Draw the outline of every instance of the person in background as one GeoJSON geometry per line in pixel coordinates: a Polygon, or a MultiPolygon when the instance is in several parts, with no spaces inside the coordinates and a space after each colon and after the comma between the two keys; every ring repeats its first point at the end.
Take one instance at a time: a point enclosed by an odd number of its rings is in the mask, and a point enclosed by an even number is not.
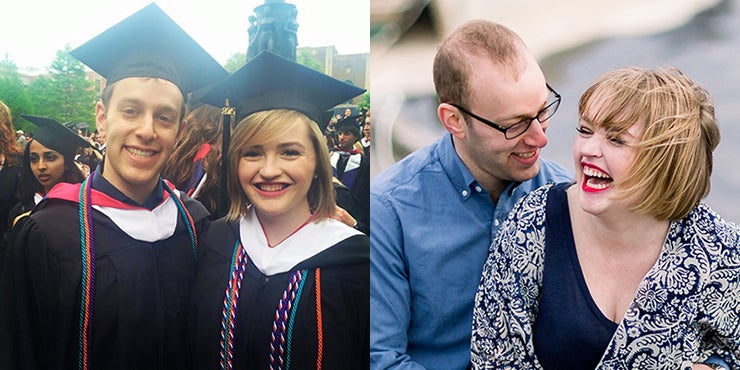
{"type": "MultiPolygon", "coordinates": [[[[364,166],[362,162],[369,160],[363,154],[355,145],[360,138],[360,131],[354,117],[341,119],[335,126],[338,140],[337,144],[333,149],[330,157],[333,169],[334,176],[349,188],[354,188],[355,182],[360,173],[360,168],[364,166]]],[[[358,181],[367,181],[362,179],[358,179],[358,181]]]]}
{"type": "Polygon", "coordinates": [[[80,148],[90,148],[91,144],[55,120],[49,118],[26,115],[20,115],[25,119],[38,127],[35,138],[24,151],[22,161],[19,194],[19,203],[14,206],[9,213],[8,220],[10,225],[14,226],[18,221],[20,216],[27,216],[30,212],[54,186],[61,182],[75,184],[84,181],[84,175],[74,159],[74,153],[80,148]]]}
{"type": "Polygon", "coordinates": [[[196,269],[196,257],[209,221],[205,208],[160,178],[160,173],[182,130],[187,93],[225,78],[228,73],[153,2],[71,52],[73,56],[106,78],[107,84],[96,107],[96,127],[106,135],[107,149],[103,163],[81,184],[57,184],[22,223],[13,229],[0,280],[0,369],[190,369],[190,349],[187,343],[187,308],[196,269]]]}
{"type": "Polygon", "coordinates": [[[579,100],[577,134],[573,152],[577,181],[545,186],[527,195],[515,206],[491,248],[475,299],[472,338],[472,368],[571,369],[693,369],[740,367],[740,263],[740,230],[700,201],[709,193],[713,159],[712,153],[721,138],[709,93],[676,68],[651,70],[635,67],[610,71],[585,91],[579,100]]]}
{"type": "Polygon", "coordinates": [[[368,369],[369,307],[369,237],[333,218],[335,206],[328,152],[319,125],[326,110],[361,93],[360,89],[268,52],[263,52],[206,96],[205,100],[216,106],[226,98],[236,107],[236,125],[229,144],[227,187],[231,206],[227,217],[212,222],[198,266],[198,274],[192,294],[191,325],[195,369],[239,368],[246,369],[289,368],[368,369]]]}
{"type": "Polygon", "coordinates": [[[20,149],[25,149],[27,144],[28,144],[28,141],[23,130],[18,130],[17,129],[16,134],[18,145],[22,148],[20,149]]]}
{"type": "Polygon", "coordinates": [[[366,156],[369,158],[370,154],[371,140],[371,121],[369,113],[365,119],[364,124],[362,128],[363,136],[360,141],[363,148],[364,154],[366,156]]]}
{"type": "Polygon", "coordinates": [[[103,158],[102,154],[96,149],[96,145],[91,140],[85,140],[92,145],[91,146],[78,149],[78,153],[75,157],[75,162],[79,163],[82,167],[82,170],[86,177],[102,162],[103,158]]]}
{"type": "Polygon", "coordinates": [[[328,121],[326,129],[324,130],[325,136],[327,143],[327,147],[330,151],[333,148],[338,145],[338,135],[336,129],[336,125],[338,121],[336,117],[332,116],[328,121]]]}
{"type": "Polygon", "coordinates": [[[6,242],[4,236],[11,225],[7,222],[10,209],[18,202],[17,193],[17,187],[19,179],[20,163],[23,150],[18,143],[12,120],[11,112],[7,105],[2,101],[0,101],[0,250],[4,250],[6,242]]]}
{"type": "Polygon", "coordinates": [[[163,177],[173,182],[177,188],[185,191],[188,195],[201,202],[212,215],[225,215],[227,210],[217,210],[221,193],[219,181],[219,177],[221,158],[221,142],[222,136],[221,109],[211,105],[203,104],[190,111],[185,118],[186,124],[180,140],[173,154],[168,160],[163,170],[163,177]]]}
{"type": "Polygon", "coordinates": [[[356,117],[349,117],[343,119],[337,123],[336,128],[338,140],[338,144],[333,149],[330,154],[330,159],[333,170],[333,176],[342,184],[348,188],[352,196],[357,200],[359,212],[357,217],[358,221],[367,222],[369,219],[370,205],[369,201],[370,183],[370,158],[364,155],[362,149],[357,148],[360,135],[359,127],[356,122],[356,117]]]}
{"type": "Polygon", "coordinates": [[[95,143],[98,150],[98,151],[104,155],[106,150],[106,136],[104,132],[97,132],[95,136],[95,143]]]}
{"type": "Polygon", "coordinates": [[[547,82],[532,53],[515,33],[502,25],[487,21],[472,21],[455,30],[438,48],[433,67],[435,88],[440,102],[436,111],[447,132],[440,140],[411,154],[374,178],[371,184],[370,204],[371,270],[371,369],[466,369],[470,362],[470,335],[474,297],[488,249],[505,217],[519,198],[546,183],[567,181],[571,178],[565,168],[539,157],[547,142],[548,119],[559,109],[560,96],[547,82]]]}

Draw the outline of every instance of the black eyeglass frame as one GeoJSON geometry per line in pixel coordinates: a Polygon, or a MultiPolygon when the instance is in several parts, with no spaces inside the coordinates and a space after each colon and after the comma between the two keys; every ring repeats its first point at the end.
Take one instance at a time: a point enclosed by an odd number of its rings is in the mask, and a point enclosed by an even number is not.
{"type": "Polygon", "coordinates": [[[506,139],[510,140],[520,136],[528,130],[534,120],[537,119],[539,123],[546,121],[554,115],[557,111],[561,102],[561,95],[553,89],[550,85],[546,83],[548,90],[553,93],[555,99],[542,109],[535,117],[524,119],[508,127],[504,127],[496,123],[479,116],[473,113],[459,105],[454,103],[447,103],[449,104],[466,114],[469,115],[482,123],[503,133],[506,139]],[[519,133],[511,137],[509,137],[507,133],[513,128],[523,124],[526,122],[525,128],[519,133]],[[550,115],[542,118],[540,116],[554,106],[555,108],[550,115]]]}

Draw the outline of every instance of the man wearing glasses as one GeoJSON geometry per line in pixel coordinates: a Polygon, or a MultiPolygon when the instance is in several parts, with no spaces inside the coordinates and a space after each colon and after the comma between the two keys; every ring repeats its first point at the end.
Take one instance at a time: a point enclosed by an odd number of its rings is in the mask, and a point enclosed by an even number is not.
{"type": "Polygon", "coordinates": [[[376,177],[371,184],[371,332],[370,345],[372,369],[464,369],[469,366],[471,329],[474,298],[489,247],[509,211],[520,197],[546,183],[570,181],[571,175],[561,166],[540,158],[540,151],[547,143],[548,119],[556,112],[560,102],[560,95],[548,85],[534,57],[517,35],[506,27],[487,21],[473,21],[459,28],[441,44],[434,62],[434,83],[440,103],[437,109],[438,117],[448,132],[438,141],[413,153],[376,177]]]}

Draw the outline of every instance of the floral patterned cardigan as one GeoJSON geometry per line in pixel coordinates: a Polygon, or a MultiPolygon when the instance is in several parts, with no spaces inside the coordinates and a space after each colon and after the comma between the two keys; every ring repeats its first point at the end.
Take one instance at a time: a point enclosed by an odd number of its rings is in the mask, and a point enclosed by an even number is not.
{"type": "MultiPolygon", "coordinates": [[[[706,205],[700,204],[685,218],[671,223],[659,259],[642,280],[633,300],[610,342],[597,369],[690,369],[692,363],[701,363],[713,354],[720,356],[734,369],[740,369],[740,229],[734,224],[725,221],[706,205]]],[[[474,304],[471,359],[474,369],[540,369],[534,350],[532,329],[536,318],[544,265],[546,200],[551,184],[542,187],[523,198],[515,206],[490,249],[474,304]]]]}

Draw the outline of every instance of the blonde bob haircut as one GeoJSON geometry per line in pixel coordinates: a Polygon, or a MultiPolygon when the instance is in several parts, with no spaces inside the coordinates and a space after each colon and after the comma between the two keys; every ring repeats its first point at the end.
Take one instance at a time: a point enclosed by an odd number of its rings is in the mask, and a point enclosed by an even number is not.
{"type": "Polygon", "coordinates": [[[642,136],[636,144],[629,144],[636,149],[636,155],[626,177],[616,182],[617,199],[636,199],[637,203],[630,209],[637,213],[651,216],[659,220],[676,220],[686,217],[710,191],[710,179],[713,163],[712,153],[720,141],[720,134],[715,117],[713,104],[707,91],[677,69],[672,67],[654,70],[633,67],[611,71],[586,90],[580,99],[578,108],[580,118],[598,128],[603,128],[612,135],[618,136],[635,124],[641,125],[642,136]]]}
{"type": "Polygon", "coordinates": [[[308,129],[309,138],[314,147],[316,163],[315,177],[308,191],[307,198],[311,212],[317,214],[316,221],[320,221],[332,215],[335,208],[335,200],[332,182],[332,169],[325,140],[316,123],[305,115],[297,111],[282,109],[277,109],[257,112],[249,115],[240,121],[233,131],[228,151],[228,167],[227,190],[229,195],[230,205],[226,220],[232,221],[249,214],[250,202],[242,188],[238,176],[238,168],[243,150],[249,146],[260,145],[285,135],[301,125],[305,125],[308,129]]]}

